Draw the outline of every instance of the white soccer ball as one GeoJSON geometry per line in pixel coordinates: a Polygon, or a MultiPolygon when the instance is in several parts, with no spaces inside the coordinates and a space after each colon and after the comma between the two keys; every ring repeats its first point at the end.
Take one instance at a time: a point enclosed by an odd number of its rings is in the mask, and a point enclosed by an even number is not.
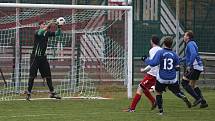
{"type": "Polygon", "coordinates": [[[60,25],[64,25],[66,21],[65,20],[63,17],[59,17],[57,20],[57,24],[60,25]]]}

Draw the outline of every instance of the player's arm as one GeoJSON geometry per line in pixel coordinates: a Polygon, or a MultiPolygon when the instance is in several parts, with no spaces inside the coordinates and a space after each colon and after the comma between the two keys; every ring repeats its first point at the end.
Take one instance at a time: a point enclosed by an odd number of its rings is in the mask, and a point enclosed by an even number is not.
{"type": "Polygon", "coordinates": [[[51,26],[55,24],[52,19],[51,21],[49,21],[47,25],[44,29],[46,30],[44,31],[48,31],[51,27],[51,26]]]}
{"type": "Polygon", "coordinates": [[[147,65],[149,66],[144,67],[146,68],[141,68],[140,71],[143,72],[148,72],[151,68],[151,66],[147,65]]]}
{"type": "Polygon", "coordinates": [[[62,34],[61,27],[63,25],[57,25],[57,30],[55,32],[55,36],[60,36],[62,34]]]}
{"type": "MultiPolygon", "coordinates": [[[[143,72],[148,72],[151,68],[152,67],[148,65],[144,68],[141,68],[140,71],[143,72]]],[[[152,50],[150,50],[149,53],[149,59],[153,58],[152,57],[151,54],[152,56],[152,50]]],[[[144,60],[148,57],[146,55],[142,57],[141,60],[144,61],[146,61],[144,60]]]]}
{"type": "Polygon", "coordinates": [[[47,32],[50,28],[52,25],[53,23],[54,25],[53,21],[50,21],[47,26],[43,28],[38,30],[37,33],[39,36],[46,36],[44,35],[48,33],[47,32]]]}
{"type": "Polygon", "coordinates": [[[46,30],[44,29],[39,29],[36,34],[40,36],[43,36],[45,34],[46,30]]]}
{"type": "Polygon", "coordinates": [[[156,66],[160,64],[160,58],[161,54],[160,51],[158,51],[153,58],[154,59],[149,59],[148,57],[145,61],[146,64],[152,66],[152,67],[156,66]]]}
{"type": "Polygon", "coordinates": [[[61,29],[61,25],[59,25],[55,24],[56,27],[57,25],[57,30],[54,32],[50,32],[49,36],[55,36],[53,37],[57,36],[60,36],[62,33],[61,29]]]}
{"type": "MultiPolygon", "coordinates": [[[[152,59],[154,57],[155,53],[156,52],[152,50],[154,49],[150,49],[149,52],[149,59],[152,59]]],[[[149,66],[144,67],[146,68],[141,68],[141,72],[148,72],[152,67],[148,65],[149,66]]]]}
{"type": "Polygon", "coordinates": [[[51,20],[48,25],[47,24],[46,30],[49,30],[52,25],[53,26],[57,26],[57,30],[54,32],[49,32],[51,31],[48,32],[48,36],[60,36],[62,34],[61,27],[63,25],[58,25],[57,23],[52,20],[51,20]]]}
{"type": "MultiPolygon", "coordinates": [[[[149,52],[149,59],[153,59],[153,58],[155,55],[157,51],[158,50],[150,49],[149,52]]],[[[148,72],[152,67],[148,65],[149,66],[144,67],[146,68],[141,68],[141,72],[148,72]]]]}
{"type": "Polygon", "coordinates": [[[190,55],[190,61],[188,65],[190,67],[192,67],[193,62],[194,64],[195,58],[196,58],[198,54],[196,53],[198,53],[194,47],[193,45],[189,45],[188,49],[189,49],[191,57],[190,55]]]}

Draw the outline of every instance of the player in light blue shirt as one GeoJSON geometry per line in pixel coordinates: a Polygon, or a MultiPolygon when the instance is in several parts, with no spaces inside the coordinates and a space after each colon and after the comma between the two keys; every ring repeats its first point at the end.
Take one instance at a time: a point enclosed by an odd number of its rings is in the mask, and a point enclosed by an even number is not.
{"type": "Polygon", "coordinates": [[[199,78],[200,74],[203,70],[203,64],[201,59],[198,53],[198,49],[197,44],[196,44],[194,39],[193,34],[191,31],[187,32],[186,32],[184,36],[184,41],[186,44],[185,54],[185,58],[181,60],[184,60],[186,65],[186,72],[185,72],[181,83],[183,87],[195,100],[192,106],[196,106],[199,104],[200,104],[200,108],[204,108],[208,107],[208,105],[201,92],[200,88],[196,86],[196,82],[199,78]]]}
{"type": "Polygon", "coordinates": [[[164,41],[164,45],[165,47],[161,50],[158,51],[155,55],[153,59],[151,59],[147,58],[145,61],[146,64],[151,66],[155,66],[159,65],[159,71],[156,77],[157,77],[157,81],[156,84],[155,89],[157,93],[156,97],[157,105],[159,110],[159,114],[162,115],[163,115],[163,106],[162,101],[163,103],[162,95],[163,91],[166,91],[166,87],[178,97],[182,99],[186,104],[188,108],[191,108],[191,104],[185,95],[181,92],[180,87],[178,81],[176,77],[176,73],[179,69],[179,58],[175,52],[173,52],[171,48],[172,46],[173,41],[171,37],[166,37],[164,41]]]}

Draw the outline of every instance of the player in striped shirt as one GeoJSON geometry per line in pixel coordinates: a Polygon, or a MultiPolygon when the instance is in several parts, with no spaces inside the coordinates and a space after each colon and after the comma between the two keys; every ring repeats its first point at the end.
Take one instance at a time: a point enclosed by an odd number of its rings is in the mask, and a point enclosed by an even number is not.
{"type": "Polygon", "coordinates": [[[50,68],[49,63],[47,59],[46,51],[48,42],[48,38],[51,37],[60,36],[61,34],[61,26],[56,24],[56,23],[51,22],[47,25],[46,26],[45,21],[40,21],[39,24],[40,29],[37,31],[36,32],[34,36],[34,41],[33,50],[30,57],[30,71],[28,84],[28,88],[27,93],[26,100],[30,101],[32,88],[33,86],[34,80],[37,75],[38,69],[41,74],[42,78],[46,80],[49,88],[50,94],[50,98],[62,99],[60,98],[62,97],[57,96],[55,92],[54,93],[54,88],[52,84],[52,81],[50,68]],[[56,26],[56,25],[58,26],[56,31],[54,32],[50,31],[50,27],[52,26],[56,26]]]}

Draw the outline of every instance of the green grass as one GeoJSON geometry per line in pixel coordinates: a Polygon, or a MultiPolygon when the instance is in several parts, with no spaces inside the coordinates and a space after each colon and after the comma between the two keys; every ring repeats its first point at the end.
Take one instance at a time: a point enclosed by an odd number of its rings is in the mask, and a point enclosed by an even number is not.
{"type": "Polygon", "coordinates": [[[157,110],[151,111],[150,106],[148,102],[144,96],[137,106],[136,112],[132,113],[122,112],[122,110],[127,108],[130,103],[131,99],[129,100],[126,98],[117,98],[109,100],[89,100],[77,99],[55,100],[36,100],[28,102],[29,101],[6,101],[0,102],[0,121],[214,121],[215,115],[215,90],[202,90],[208,102],[209,107],[205,109],[200,109],[199,107],[195,107],[190,109],[186,108],[185,104],[181,100],[177,98],[172,94],[168,92],[163,94],[164,102],[164,109],[165,113],[162,117],[156,114],[157,110]]]}

